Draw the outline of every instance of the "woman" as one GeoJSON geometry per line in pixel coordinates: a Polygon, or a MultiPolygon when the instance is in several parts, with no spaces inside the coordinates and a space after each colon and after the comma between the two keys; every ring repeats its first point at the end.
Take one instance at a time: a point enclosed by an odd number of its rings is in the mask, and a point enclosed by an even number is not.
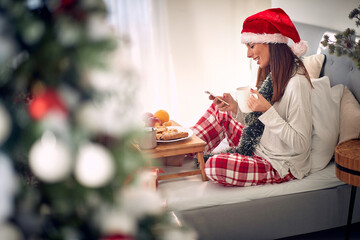
{"type": "Polygon", "coordinates": [[[281,9],[269,9],[250,16],[244,21],[241,40],[248,48],[247,57],[254,59],[259,66],[257,85],[259,91],[251,90],[254,95],[249,98],[248,105],[253,112],[246,114],[241,112],[236,101],[226,92],[221,98],[230,104],[226,105],[214,97],[210,97],[214,102],[193,128],[195,134],[207,142],[206,152],[210,153],[226,137],[232,150],[210,157],[205,164],[205,171],[208,177],[215,182],[227,186],[249,186],[270,183],[282,183],[296,178],[301,179],[310,172],[310,158],[312,126],[311,103],[311,83],[308,73],[299,57],[307,52],[307,43],[302,41],[294,25],[286,13],[281,9]],[[292,39],[295,43],[290,48],[287,44],[288,38],[292,39]]]}

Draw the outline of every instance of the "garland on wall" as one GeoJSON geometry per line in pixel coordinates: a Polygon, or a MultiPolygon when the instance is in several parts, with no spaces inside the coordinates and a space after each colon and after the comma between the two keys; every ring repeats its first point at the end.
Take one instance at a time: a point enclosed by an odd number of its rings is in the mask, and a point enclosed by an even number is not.
{"type": "Polygon", "coordinates": [[[136,75],[121,56],[121,50],[127,47],[127,42],[115,36],[106,21],[107,11],[103,2],[98,0],[0,0],[0,7],[0,239],[194,239],[196,235],[191,229],[179,224],[174,214],[165,209],[163,200],[157,192],[143,186],[146,181],[142,169],[146,167],[148,159],[133,148],[132,143],[139,133],[132,108],[135,103],[134,96],[138,81],[136,75]]]}

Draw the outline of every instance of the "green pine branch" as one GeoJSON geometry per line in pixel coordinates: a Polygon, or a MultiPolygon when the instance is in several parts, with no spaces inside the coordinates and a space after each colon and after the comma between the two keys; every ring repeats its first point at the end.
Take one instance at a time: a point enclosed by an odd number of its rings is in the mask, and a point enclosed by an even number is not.
{"type": "MultiPolygon", "coordinates": [[[[360,40],[356,41],[356,33],[354,29],[347,28],[345,31],[337,33],[335,36],[335,40],[331,40],[328,35],[324,35],[324,39],[321,43],[324,47],[328,47],[329,51],[329,54],[335,54],[338,56],[347,56],[351,58],[355,63],[358,69],[360,70],[360,40]]],[[[360,25],[360,5],[351,11],[349,15],[349,19],[355,19],[355,23],[358,28],[360,25]]]]}

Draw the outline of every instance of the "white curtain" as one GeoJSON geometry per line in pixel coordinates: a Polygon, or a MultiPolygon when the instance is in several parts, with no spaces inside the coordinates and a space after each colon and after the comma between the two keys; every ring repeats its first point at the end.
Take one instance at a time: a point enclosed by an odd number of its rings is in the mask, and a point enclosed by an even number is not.
{"type": "Polygon", "coordinates": [[[160,109],[164,109],[171,113],[172,119],[176,119],[177,115],[178,107],[176,87],[176,82],[174,76],[172,62],[169,45],[168,32],[166,0],[105,0],[110,13],[109,19],[118,32],[129,39],[130,43],[130,48],[127,56],[135,68],[141,82],[138,94],[141,112],[154,112],[160,109]]]}

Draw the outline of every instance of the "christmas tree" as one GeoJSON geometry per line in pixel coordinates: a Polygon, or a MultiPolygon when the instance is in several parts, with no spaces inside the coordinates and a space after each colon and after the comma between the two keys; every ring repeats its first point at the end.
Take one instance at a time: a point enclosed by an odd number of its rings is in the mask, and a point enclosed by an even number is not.
{"type": "MultiPolygon", "coordinates": [[[[324,40],[321,42],[324,47],[328,47],[330,55],[335,53],[338,56],[347,56],[351,58],[355,63],[358,69],[360,70],[360,40],[356,40],[356,33],[354,29],[347,28],[345,31],[337,33],[335,36],[335,40],[331,40],[328,35],[324,35],[324,40]]],[[[355,23],[358,28],[360,25],[360,6],[351,11],[349,15],[349,19],[356,19],[355,23]]]]}
{"type": "Polygon", "coordinates": [[[107,8],[101,0],[0,0],[0,165],[0,188],[0,238],[13,239],[175,239],[194,239],[194,232],[177,223],[175,215],[164,207],[163,199],[156,191],[143,187],[147,170],[148,159],[133,147],[134,139],[141,136],[133,108],[136,103],[137,76],[121,56],[121,52],[128,43],[113,33],[106,20],[107,8]]]}

